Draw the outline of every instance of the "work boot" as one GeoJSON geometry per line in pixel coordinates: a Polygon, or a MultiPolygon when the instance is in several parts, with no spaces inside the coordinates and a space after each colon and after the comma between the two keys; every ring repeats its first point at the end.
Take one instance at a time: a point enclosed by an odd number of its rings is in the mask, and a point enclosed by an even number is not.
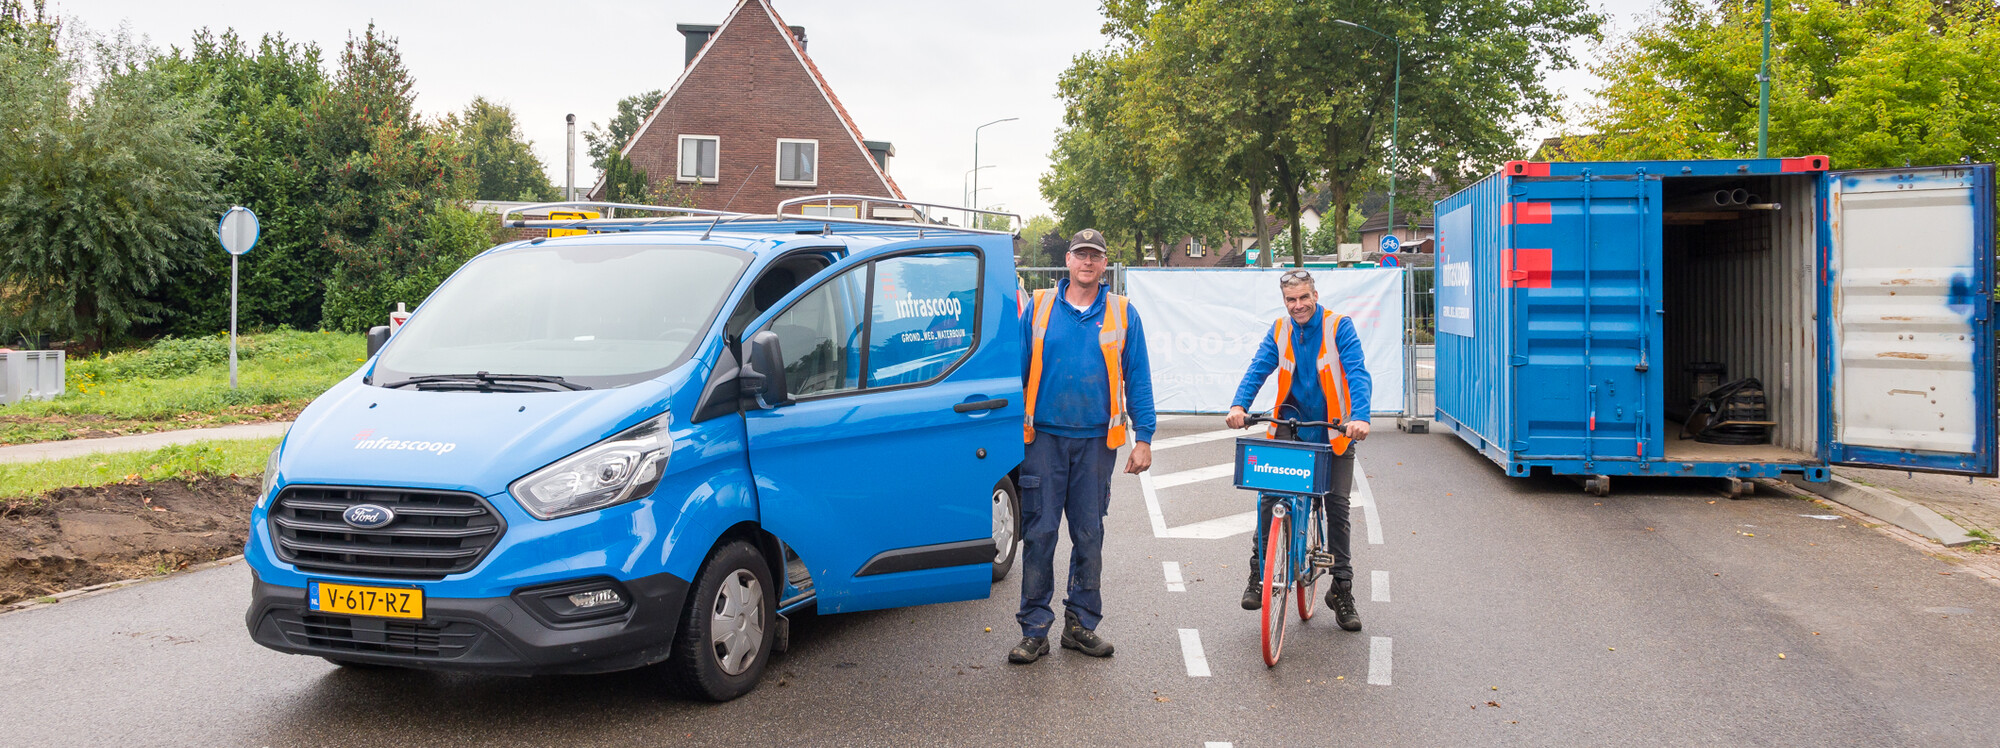
{"type": "Polygon", "coordinates": [[[1352,592],[1352,580],[1344,580],[1334,579],[1325,597],[1327,605],[1334,610],[1339,627],[1347,631],[1359,631],[1363,628],[1352,592]]]}
{"type": "Polygon", "coordinates": [[[1008,662],[1016,664],[1031,664],[1049,652],[1049,648],[1046,636],[1025,636],[1008,654],[1008,662]]]}
{"type": "Polygon", "coordinates": [[[1242,608],[1251,611],[1260,610],[1262,601],[1262,583],[1261,574],[1253,568],[1241,601],[1242,608]]]}
{"type": "Polygon", "coordinates": [[[1084,629],[1074,612],[1066,612],[1066,622],[1060,644],[1063,648],[1072,649],[1093,657],[1107,657],[1113,654],[1114,646],[1100,637],[1091,629],[1084,629]]]}

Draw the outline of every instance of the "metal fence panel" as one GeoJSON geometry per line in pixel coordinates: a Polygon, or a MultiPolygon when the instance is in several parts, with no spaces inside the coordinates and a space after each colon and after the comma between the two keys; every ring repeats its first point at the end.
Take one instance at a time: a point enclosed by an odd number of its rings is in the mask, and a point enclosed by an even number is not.
{"type": "MultiPolygon", "coordinates": [[[[1021,279],[1023,287],[1030,292],[1045,288],[1055,288],[1060,280],[1069,276],[1069,270],[1065,267],[1018,267],[1017,273],[1021,279]]],[[[1107,269],[1103,283],[1109,285],[1112,293],[1126,294],[1124,281],[1125,265],[1112,265],[1107,269]]]]}

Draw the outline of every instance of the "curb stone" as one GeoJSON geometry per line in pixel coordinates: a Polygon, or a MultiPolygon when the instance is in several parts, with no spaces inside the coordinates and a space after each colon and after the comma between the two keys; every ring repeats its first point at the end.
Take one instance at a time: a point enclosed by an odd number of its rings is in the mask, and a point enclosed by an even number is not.
{"type": "Polygon", "coordinates": [[[1885,491],[1862,485],[1837,475],[1823,483],[1810,482],[1797,475],[1787,474],[1784,480],[1793,486],[1847,506],[1938,542],[1947,547],[1963,546],[1978,541],[1962,528],[1929,508],[1885,491]]]}
{"type": "Polygon", "coordinates": [[[4,615],[54,606],[69,600],[92,596],[122,588],[158,581],[188,573],[232,564],[243,560],[243,554],[233,556],[193,565],[188,568],[150,577],[113,581],[33,598],[13,603],[0,610],[0,615],[4,615]]]}

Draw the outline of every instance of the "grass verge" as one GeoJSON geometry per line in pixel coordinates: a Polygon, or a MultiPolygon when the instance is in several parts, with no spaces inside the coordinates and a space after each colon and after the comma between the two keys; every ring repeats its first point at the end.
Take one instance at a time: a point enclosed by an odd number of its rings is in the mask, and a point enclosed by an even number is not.
{"type": "Polygon", "coordinates": [[[228,341],[226,336],[160,340],[146,347],[66,362],[66,393],[53,400],[0,405],[0,445],[33,443],[231,424],[289,420],[311,400],[356,369],[365,357],[365,337],[355,334],[280,330],[239,337],[238,389],[228,386],[228,341]]]}
{"type": "Polygon", "coordinates": [[[280,438],[243,440],[218,440],[171,446],[150,452],[109,453],[31,463],[0,464],[0,502],[31,505],[46,492],[60,488],[99,486],[127,482],[149,482],[173,479],[190,480],[203,477],[260,475],[268,457],[280,438]]]}

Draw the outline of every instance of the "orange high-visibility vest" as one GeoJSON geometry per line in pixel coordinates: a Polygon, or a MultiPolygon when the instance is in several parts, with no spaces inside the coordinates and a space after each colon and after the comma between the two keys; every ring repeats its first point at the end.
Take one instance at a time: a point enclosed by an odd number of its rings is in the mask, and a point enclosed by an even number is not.
{"type": "MultiPolygon", "coordinates": [[[[1319,418],[1304,413],[1300,420],[1345,420],[1350,410],[1351,399],[1336,337],[1339,323],[1346,317],[1323,309],[1323,328],[1317,360],[1318,379],[1328,405],[1328,413],[1319,418]]],[[[1273,333],[1279,356],[1277,404],[1282,405],[1289,397],[1296,366],[1291,340],[1293,322],[1289,315],[1283,315],[1276,322],[1273,333]]],[[[1344,455],[1351,441],[1340,429],[1329,429],[1329,441],[1336,455],[1344,455]]],[[[1276,426],[1267,426],[1267,437],[1276,438],[1276,426]]]]}
{"type": "MultiPolygon", "coordinates": [[[[1100,349],[1105,361],[1109,385],[1110,415],[1106,446],[1115,450],[1126,442],[1129,419],[1124,410],[1125,386],[1122,374],[1122,355],[1126,338],[1128,301],[1125,297],[1105,291],[1105,310],[1099,336],[1100,349]]],[[[1033,442],[1035,438],[1034,419],[1042,370],[1044,341],[1057,296],[1056,289],[1041,289],[1034,292],[1034,306],[1032,350],[1028,381],[1025,388],[1026,412],[1024,420],[1024,444],[1033,442]]]]}

